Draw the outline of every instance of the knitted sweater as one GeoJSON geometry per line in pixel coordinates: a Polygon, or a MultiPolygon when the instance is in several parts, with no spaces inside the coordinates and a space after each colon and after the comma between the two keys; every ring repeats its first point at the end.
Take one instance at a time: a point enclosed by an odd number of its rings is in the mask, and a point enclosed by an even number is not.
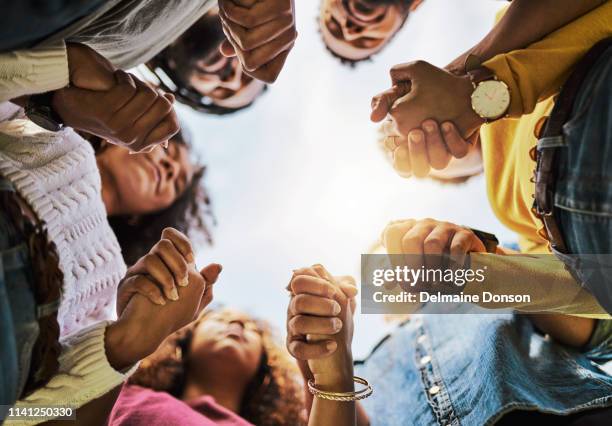
{"type": "Polygon", "coordinates": [[[104,337],[106,327],[115,317],[115,304],[117,287],[126,270],[119,245],[106,219],[106,211],[101,196],[101,182],[93,150],[90,144],[69,128],[54,134],[43,130],[23,117],[23,110],[9,103],[0,104],[0,175],[11,181],[18,191],[45,225],[49,238],[57,246],[60,268],[64,277],[58,318],[62,348],[59,373],[44,387],[18,402],[18,407],[34,404],[46,404],[79,406],[106,393],[124,381],[127,376],[114,370],[106,359],[104,337]]]}
{"type": "Polygon", "coordinates": [[[65,40],[87,44],[119,68],[128,69],[146,62],[174,41],[208,11],[218,3],[214,0],[109,0],[97,10],[43,41],[32,49],[2,53],[0,57],[0,102],[16,98],[23,95],[39,93],[60,89],[68,84],[68,61],[65,40]]]}

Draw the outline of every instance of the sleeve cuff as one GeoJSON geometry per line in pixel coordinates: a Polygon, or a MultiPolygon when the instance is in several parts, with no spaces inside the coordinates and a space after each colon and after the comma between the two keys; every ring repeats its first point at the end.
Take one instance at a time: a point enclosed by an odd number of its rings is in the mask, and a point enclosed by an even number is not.
{"type": "MultiPolygon", "coordinates": [[[[104,321],[93,325],[73,335],[62,341],[63,351],[59,359],[59,372],[42,388],[16,403],[15,408],[24,408],[35,405],[52,405],[69,407],[76,409],[88,402],[102,396],[123,383],[137,368],[137,364],[123,372],[116,371],[109,363],[105,351],[105,335],[106,327],[112,322],[104,321]]],[[[6,422],[11,425],[22,424],[35,424],[44,420],[23,422],[6,422]]]]}
{"type": "Polygon", "coordinates": [[[68,85],[69,81],[69,74],[66,44],[62,41],[43,48],[36,48],[11,52],[1,55],[0,66],[0,101],[10,100],[25,95],[46,92],[59,89],[68,85]]]}
{"type": "Polygon", "coordinates": [[[524,113],[523,102],[520,89],[517,82],[518,77],[513,72],[508,62],[505,54],[500,54],[483,63],[483,66],[491,70],[499,80],[504,82],[508,86],[510,93],[510,105],[507,113],[510,118],[520,118],[524,113]]]}

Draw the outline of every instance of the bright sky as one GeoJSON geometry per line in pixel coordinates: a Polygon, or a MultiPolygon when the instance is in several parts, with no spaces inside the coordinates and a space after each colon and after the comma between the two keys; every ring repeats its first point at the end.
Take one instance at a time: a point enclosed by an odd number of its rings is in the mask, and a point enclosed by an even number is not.
{"type": "MultiPolygon", "coordinates": [[[[285,289],[294,268],[322,262],[333,274],[353,274],[358,280],[361,256],[375,242],[387,222],[394,219],[431,217],[494,232],[503,241],[512,241],[514,237],[497,222],[488,206],[483,179],[477,178],[460,187],[442,186],[433,182],[402,179],[396,175],[376,145],[376,125],[369,121],[370,97],[389,86],[388,69],[395,64],[420,59],[442,66],[477,42],[490,28],[496,11],[505,3],[491,0],[428,0],[413,14],[400,34],[382,54],[354,69],[343,66],[328,54],[320,39],[316,24],[319,2],[315,0],[297,2],[299,38],[279,79],[253,107],[245,112],[222,118],[205,116],[181,107],[180,113],[193,134],[197,149],[208,168],[206,183],[209,187],[218,224],[214,229],[215,244],[211,247],[199,247],[198,265],[214,261],[225,265],[214,298],[223,304],[239,307],[269,320],[283,332],[288,298],[285,289]]],[[[354,352],[356,358],[365,355],[386,329],[382,317],[356,313],[354,352]]]]}

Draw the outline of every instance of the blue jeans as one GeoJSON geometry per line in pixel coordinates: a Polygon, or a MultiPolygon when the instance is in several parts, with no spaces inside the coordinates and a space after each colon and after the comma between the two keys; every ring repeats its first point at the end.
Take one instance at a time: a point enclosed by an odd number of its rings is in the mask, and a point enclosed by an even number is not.
{"type": "Polygon", "coordinates": [[[558,166],[556,187],[554,199],[555,213],[564,238],[569,256],[557,253],[573,270],[581,282],[597,299],[606,310],[612,313],[612,155],[612,48],[608,48],[591,70],[583,84],[575,101],[571,118],[564,126],[564,140],[558,156],[558,166]],[[580,255],[587,256],[592,262],[580,262],[580,255]]]}
{"type": "Polygon", "coordinates": [[[355,374],[367,378],[375,389],[373,395],[361,402],[373,425],[396,426],[414,425],[467,426],[492,425],[511,412],[524,411],[535,411],[561,416],[568,416],[612,405],[612,377],[600,367],[611,358],[609,341],[584,353],[558,344],[536,332],[530,320],[524,316],[508,314],[465,315],[418,315],[397,329],[381,342],[366,360],[356,363],[355,374]]]}
{"type": "MultiPolygon", "coordinates": [[[[0,208],[0,362],[0,405],[13,405],[20,395],[26,383],[30,368],[31,352],[39,333],[36,310],[36,304],[33,292],[33,282],[32,269],[27,246],[8,218],[5,211],[0,208]]],[[[6,187],[6,182],[0,178],[0,186],[6,187]]],[[[0,411],[0,423],[3,416],[0,411]]]]}

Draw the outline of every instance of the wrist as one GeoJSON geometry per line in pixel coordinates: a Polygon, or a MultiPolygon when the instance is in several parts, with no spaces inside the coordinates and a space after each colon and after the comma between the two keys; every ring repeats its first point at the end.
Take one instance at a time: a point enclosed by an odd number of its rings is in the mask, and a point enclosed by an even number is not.
{"type": "Polygon", "coordinates": [[[472,104],[471,97],[474,91],[474,86],[469,75],[464,75],[458,78],[462,80],[461,87],[462,85],[461,92],[465,100],[465,107],[462,115],[460,118],[459,122],[464,123],[465,128],[461,129],[465,134],[462,136],[467,137],[472,135],[475,131],[479,130],[482,125],[486,123],[486,120],[474,111],[472,104]]]}
{"type": "Polygon", "coordinates": [[[130,367],[154,352],[158,345],[145,344],[152,339],[147,339],[145,335],[145,330],[134,330],[131,324],[126,323],[120,319],[107,327],[105,335],[105,345],[106,355],[110,365],[117,371],[122,371],[130,367]]]}

